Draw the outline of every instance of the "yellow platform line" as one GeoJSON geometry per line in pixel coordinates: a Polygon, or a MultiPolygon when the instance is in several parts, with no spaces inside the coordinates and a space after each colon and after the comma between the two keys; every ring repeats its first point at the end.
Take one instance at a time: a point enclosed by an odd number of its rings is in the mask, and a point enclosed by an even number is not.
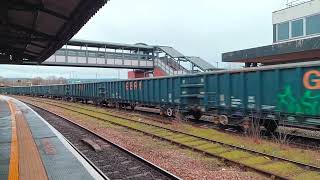
{"type": "Polygon", "coordinates": [[[10,156],[10,160],[9,171],[8,180],[18,180],[19,178],[19,168],[18,143],[17,131],[15,114],[15,110],[12,104],[12,103],[7,101],[8,104],[11,112],[12,128],[11,148],[10,156]]]}
{"type": "Polygon", "coordinates": [[[15,125],[15,129],[13,132],[12,130],[14,139],[12,140],[12,144],[13,148],[12,155],[10,158],[10,163],[9,174],[13,173],[9,176],[9,180],[18,180],[16,179],[25,180],[46,180],[48,179],[47,175],[46,170],[42,161],[39,151],[28,124],[22,112],[16,107],[15,103],[10,99],[8,102],[13,115],[14,115],[13,121],[13,125],[15,125]]]}

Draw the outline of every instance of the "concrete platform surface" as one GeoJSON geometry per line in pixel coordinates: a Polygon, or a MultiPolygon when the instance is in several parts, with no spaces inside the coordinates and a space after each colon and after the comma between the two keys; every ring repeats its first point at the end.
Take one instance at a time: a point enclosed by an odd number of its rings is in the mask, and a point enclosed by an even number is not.
{"type": "Polygon", "coordinates": [[[104,179],[95,170],[65,139],[60,133],[29,107],[23,103],[15,99],[5,96],[0,96],[0,179],[26,179],[34,180],[39,179],[43,180],[47,179],[58,180],[79,180],[104,179]]]}

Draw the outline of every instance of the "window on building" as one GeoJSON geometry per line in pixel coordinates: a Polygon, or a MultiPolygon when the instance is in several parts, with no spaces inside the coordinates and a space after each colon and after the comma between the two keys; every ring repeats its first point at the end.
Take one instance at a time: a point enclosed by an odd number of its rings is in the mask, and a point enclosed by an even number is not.
{"type": "Polygon", "coordinates": [[[313,34],[320,33],[320,15],[314,15],[316,16],[311,16],[306,18],[306,30],[307,28],[306,33],[307,35],[311,35],[313,34]]]}
{"type": "Polygon", "coordinates": [[[85,57],[86,57],[86,52],[83,52],[79,51],[78,54],[78,56],[85,57]]]}
{"type": "Polygon", "coordinates": [[[285,22],[285,23],[278,24],[278,40],[284,40],[289,39],[289,22],[285,22]]]}
{"type": "Polygon", "coordinates": [[[89,52],[88,56],[91,57],[96,57],[96,53],[94,52],[89,52]]]}
{"type": "Polygon", "coordinates": [[[304,35],[303,31],[304,31],[303,23],[303,19],[299,19],[301,20],[292,21],[291,28],[291,33],[292,37],[297,37],[302,36],[304,35]]]}
{"type": "Polygon", "coordinates": [[[68,56],[76,56],[77,54],[77,52],[76,51],[68,50],[67,53],[68,51],[68,56]]]}
{"type": "Polygon", "coordinates": [[[275,23],[273,26],[273,42],[276,42],[277,41],[276,36],[276,29],[277,27],[275,23]]]}

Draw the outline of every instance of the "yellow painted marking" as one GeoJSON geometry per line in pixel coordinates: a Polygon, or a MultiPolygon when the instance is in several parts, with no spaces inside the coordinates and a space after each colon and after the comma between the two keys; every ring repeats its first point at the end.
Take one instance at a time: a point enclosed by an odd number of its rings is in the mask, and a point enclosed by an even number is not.
{"type": "Polygon", "coordinates": [[[36,144],[34,140],[28,124],[22,112],[15,104],[12,100],[8,101],[10,109],[13,113],[13,122],[15,129],[13,132],[15,139],[16,140],[12,140],[12,144],[14,152],[12,151],[10,159],[10,167],[13,169],[9,168],[9,174],[11,174],[8,179],[11,180],[46,180],[48,179],[45,168],[43,164],[36,144]]]}
{"type": "Polygon", "coordinates": [[[11,102],[10,101],[8,102],[11,113],[12,125],[12,130],[11,147],[10,158],[9,173],[8,180],[18,180],[19,178],[19,169],[18,144],[17,129],[16,125],[15,110],[11,102]]]}

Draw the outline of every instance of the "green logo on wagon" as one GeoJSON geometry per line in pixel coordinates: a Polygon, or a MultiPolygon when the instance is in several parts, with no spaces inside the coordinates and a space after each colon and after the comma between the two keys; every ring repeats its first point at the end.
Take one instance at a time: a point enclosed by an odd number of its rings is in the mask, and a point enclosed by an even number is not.
{"type": "Polygon", "coordinates": [[[300,98],[296,97],[293,92],[291,86],[286,86],[284,90],[284,91],[279,94],[278,95],[278,108],[280,111],[284,111],[290,113],[300,114],[311,115],[320,115],[320,94],[318,93],[314,93],[314,92],[310,90],[306,90],[302,97],[300,98]]]}

